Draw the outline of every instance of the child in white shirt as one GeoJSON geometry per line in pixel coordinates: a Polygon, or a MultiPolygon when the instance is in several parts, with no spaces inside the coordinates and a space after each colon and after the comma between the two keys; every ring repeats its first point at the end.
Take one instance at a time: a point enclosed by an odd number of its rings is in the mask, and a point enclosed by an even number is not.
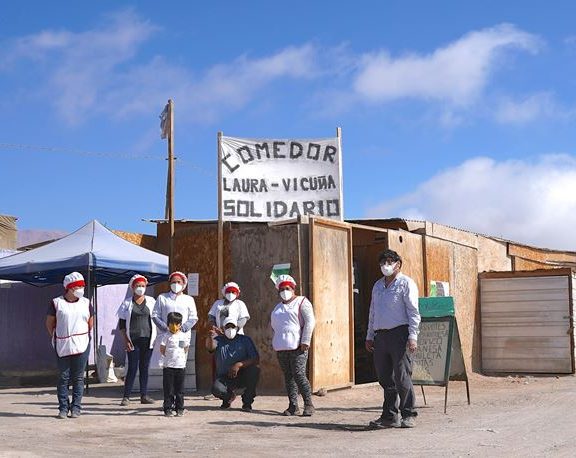
{"type": "Polygon", "coordinates": [[[190,345],[191,332],[184,333],[181,330],[183,315],[177,312],[172,312],[167,315],[168,332],[164,333],[161,338],[161,342],[160,351],[163,357],[163,381],[164,401],[163,408],[165,416],[172,416],[175,410],[176,416],[182,416],[184,412],[184,382],[188,350],[190,345]]]}

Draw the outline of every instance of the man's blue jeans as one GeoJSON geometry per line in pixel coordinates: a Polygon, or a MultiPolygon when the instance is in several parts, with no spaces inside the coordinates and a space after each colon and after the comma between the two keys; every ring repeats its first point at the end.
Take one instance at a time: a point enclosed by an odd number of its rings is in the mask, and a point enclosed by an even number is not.
{"type": "Polygon", "coordinates": [[[84,388],[84,372],[87,363],[90,350],[90,342],[85,352],[80,354],[62,357],[57,357],[58,361],[58,367],[60,374],[57,389],[57,394],[60,412],[69,412],[67,411],[77,412],[81,412],[81,404],[84,388]],[[72,401],[71,404],[68,395],[68,387],[72,383],[72,401]]]}

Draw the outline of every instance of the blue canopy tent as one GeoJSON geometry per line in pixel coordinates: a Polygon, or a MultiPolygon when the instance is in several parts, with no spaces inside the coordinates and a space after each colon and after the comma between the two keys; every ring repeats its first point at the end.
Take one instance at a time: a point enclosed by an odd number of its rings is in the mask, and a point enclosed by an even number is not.
{"type": "MultiPolygon", "coordinates": [[[[62,283],[64,276],[73,271],[79,271],[85,276],[87,297],[93,301],[96,321],[98,319],[97,308],[97,286],[120,284],[127,284],[132,276],[137,273],[147,276],[150,285],[168,279],[168,257],[150,250],[140,247],[116,235],[94,219],[76,231],[60,239],[35,249],[11,255],[0,259],[0,279],[18,281],[39,287],[62,283]]],[[[97,325],[94,325],[94,348],[96,351],[98,340],[97,325]]]]}
{"type": "Polygon", "coordinates": [[[0,279],[24,282],[36,286],[42,286],[61,283],[65,275],[73,271],[78,271],[89,275],[88,282],[93,286],[128,283],[129,279],[136,273],[144,274],[151,284],[167,280],[168,271],[168,257],[164,255],[145,249],[121,238],[106,228],[97,221],[93,220],[73,233],[51,243],[32,250],[16,254],[0,259],[0,279]]]}

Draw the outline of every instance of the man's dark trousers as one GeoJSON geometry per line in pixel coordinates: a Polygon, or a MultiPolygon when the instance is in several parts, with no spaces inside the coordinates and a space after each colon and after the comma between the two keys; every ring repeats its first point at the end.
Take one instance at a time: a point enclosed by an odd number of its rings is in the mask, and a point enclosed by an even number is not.
{"type": "Polygon", "coordinates": [[[407,349],[408,335],[408,325],[404,325],[388,330],[379,330],[375,332],[373,353],[374,363],[379,383],[384,390],[384,399],[382,417],[387,420],[397,420],[399,411],[404,418],[417,415],[415,408],[415,396],[411,378],[412,372],[412,357],[407,349]]]}
{"type": "Polygon", "coordinates": [[[242,396],[243,405],[251,405],[253,402],[256,395],[256,387],[259,379],[260,371],[260,367],[252,365],[239,370],[236,378],[231,378],[226,375],[222,376],[217,376],[212,388],[212,394],[216,397],[221,399],[224,401],[229,402],[233,395],[233,390],[241,388],[246,388],[242,396]]]}

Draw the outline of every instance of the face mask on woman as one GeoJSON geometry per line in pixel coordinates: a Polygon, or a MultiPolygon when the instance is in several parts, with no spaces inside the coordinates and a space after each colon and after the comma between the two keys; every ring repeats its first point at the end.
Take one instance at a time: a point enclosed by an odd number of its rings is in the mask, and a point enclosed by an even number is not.
{"type": "Polygon", "coordinates": [[[280,292],[280,297],[285,301],[286,301],[290,300],[293,296],[293,291],[289,290],[284,290],[280,292]]]}
{"type": "Polygon", "coordinates": [[[173,293],[174,292],[176,294],[180,293],[183,289],[183,285],[179,283],[171,283],[170,287],[173,293]]]}
{"type": "Polygon", "coordinates": [[[78,288],[73,291],[73,295],[77,298],[79,299],[84,297],[84,292],[85,292],[84,288],[78,288]]]}
{"type": "Polygon", "coordinates": [[[143,296],[145,292],[146,288],[143,286],[138,286],[140,287],[136,287],[134,290],[135,295],[139,296],[143,296]]]}
{"type": "Polygon", "coordinates": [[[234,301],[237,297],[238,296],[234,293],[230,292],[231,293],[226,293],[225,296],[226,300],[228,300],[230,302],[234,301]]]}
{"type": "Polygon", "coordinates": [[[234,336],[235,338],[237,332],[236,328],[226,328],[225,330],[225,334],[228,339],[234,339],[234,336]]]}

